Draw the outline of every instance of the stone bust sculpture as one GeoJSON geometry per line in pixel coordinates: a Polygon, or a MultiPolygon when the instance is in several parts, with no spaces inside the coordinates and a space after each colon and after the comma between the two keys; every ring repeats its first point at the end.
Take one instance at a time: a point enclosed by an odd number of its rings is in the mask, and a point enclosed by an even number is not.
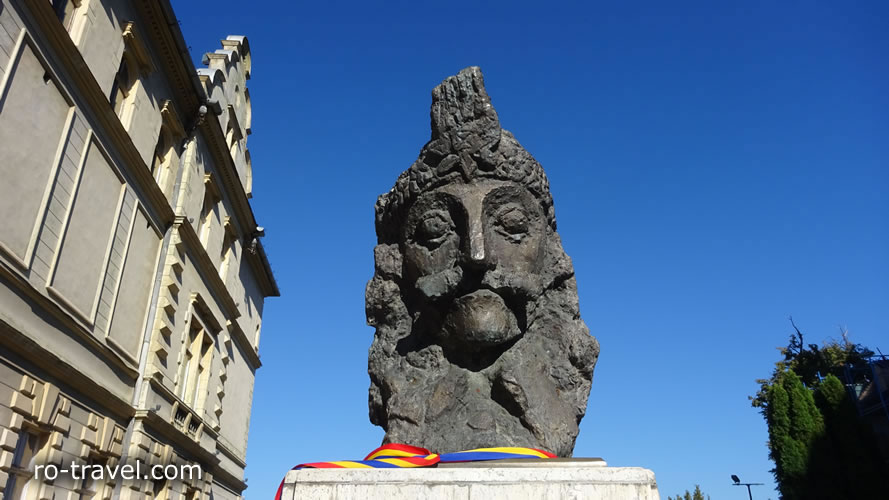
{"type": "Polygon", "coordinates": [[[369,405],[371,422],[386,429],[385,441],[421,446],[439,453],[494,446],[524,446],[544,449],[560,456],[570,456],[586,406],[599,347],[580,318],[573,268],[560,243],[548,181],[539,163],[501,126],[486,91],[480,69],[472,66],[447,79],[432,91],[432,136],[413,165],[399,177],[393,189],[380,196],[375,207],[378,244],[375,249],[375,273],[366,290],[367,322],[377,330],[369,353],[369,405]]]}

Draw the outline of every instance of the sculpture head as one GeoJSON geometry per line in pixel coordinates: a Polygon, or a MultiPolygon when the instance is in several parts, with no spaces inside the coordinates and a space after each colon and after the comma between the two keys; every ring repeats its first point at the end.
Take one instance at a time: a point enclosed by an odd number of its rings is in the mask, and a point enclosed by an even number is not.
{"type": "Polygon", "coordinates": [[[478,68],[467,68],[433,90],[432,140],[424,146],[417,161],[399,177],[393,190],[379,197],[376,207],[377,246],[375,250],[376,272],[367,289],[368,323],[378,328],[369,358],[371,420],[387,429],[386,442],[406,442],[442,452],[481,446],[533,446],[570,456],[580,419],[584,414],[598,347],[579,317],[572,265],[560,246],[548,182],[539,164],[500,126],[478,68]]]}
{"type": "Polygon", "coordinates": [[[466,184],[447,184],[419,196],[409,208],[398,247],[403,251],[403,269],[406,283],[414,286],[416,294],[415,310],[429,314],[444,313],[440,326],[426,333],[437,336],[442,345],[451,349],[482,350],[511,341],[521,333],[516,312],[524,301],[540,292],[541,284],[540,276],[547,237],[546,222],[539,203],[522,185],[496,180],[484,180],[466,184]]]}

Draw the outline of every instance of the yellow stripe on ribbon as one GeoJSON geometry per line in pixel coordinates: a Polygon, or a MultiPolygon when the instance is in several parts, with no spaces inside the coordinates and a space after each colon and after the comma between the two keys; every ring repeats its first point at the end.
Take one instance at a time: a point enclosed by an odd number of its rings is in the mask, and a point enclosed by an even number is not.
{"type": "Polygon", "coordinates": [[[457,452],[452,453],[454,454],[480,452],[489,452],[504,453],[520,455],[533,455],[542,458],[552,458],[552,455],[536,449],[521,447],[493,447],[491,448],[482,448],[457,452]]]}
{"type": "Polygon", "coordinates": [[[416,453],[395,449],[381,449],[367,456],[364,460],[371,460],[381,456],[386,457],[408,457],[421,456],[416,453]]]}
{"type": "Polygon", "coordinates": [[[374,468],[369,465],[363,464],[359,462],[351,461],[331,461],[326,463],[328,463],[344,468],[374,468]]]}
{"type": "MultiPolygon", "coordinates": [[[[394,465],[398,467],[405,468],[410,468],[425,467],[429,465],[422,463],[417,463],[397,458],[383,458],[381,459],[377,459],[378,461],[383,462],[394,465]]],[[[422,458],[429,460],[434,460],[438,455],[433,454],[422,458]]]]}

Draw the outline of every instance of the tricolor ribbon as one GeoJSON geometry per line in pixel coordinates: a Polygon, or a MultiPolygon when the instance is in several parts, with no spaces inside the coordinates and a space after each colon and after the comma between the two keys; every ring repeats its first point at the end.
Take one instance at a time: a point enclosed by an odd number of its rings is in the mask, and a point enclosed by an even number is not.
{"type": "MultiPolygon", "coordinates": [[[[521,447],[502,447],[484,448],[441,454],[435,454],[426,449],[402,444],[391,443],[381,446],[373,451],[360,461],[336,461],[309,463],[297,465],[292,470],[307,468],[406,468],[427,467],[442,463],[466,462],[509,459],[535,459],[556,458],[553,454],[543,450],[521,447]]],[[[280,500],[283,490],[284,480],[282,480],[274,500],[280,500]]]]}

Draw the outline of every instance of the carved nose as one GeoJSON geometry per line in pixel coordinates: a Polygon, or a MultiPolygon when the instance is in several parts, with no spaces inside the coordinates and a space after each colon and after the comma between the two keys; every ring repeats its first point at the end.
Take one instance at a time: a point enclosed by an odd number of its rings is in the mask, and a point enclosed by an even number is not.
{"type": "Polygon", "coordinates": [[[471,225],[469,235],[469,259],[472,264],[483,265],[486,260],[486,252],[484,238],[484,233],[479,221],[471,225]]]}

